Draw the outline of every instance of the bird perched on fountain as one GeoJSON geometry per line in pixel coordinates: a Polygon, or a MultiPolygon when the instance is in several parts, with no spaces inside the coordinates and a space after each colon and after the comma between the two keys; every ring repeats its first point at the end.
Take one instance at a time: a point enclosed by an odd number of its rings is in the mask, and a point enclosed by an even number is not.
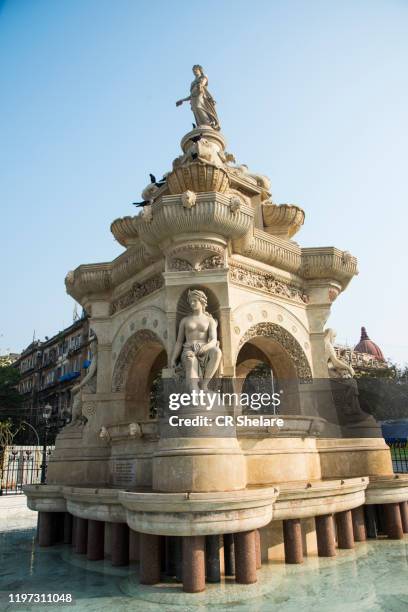
{"type": "Polygon", "coordinates": [[[151,172],[149,175],[150,179],[150,183],[143,189],[142,196],[143,200],[141,202],[137,202],[131,203],[138,207],[143,207],[148,205],[152,203],[155,196],[160,187],[164,185],[166,181],[165,175],[160,181],[157,181],[155,176],[151,172]]]}
{"type": "Polygon", "coordinates": [[[150,173],[149,175],[151,183],[159,187],[160,187],[166,182],[166,178],[164,177],[159,181],[157,181],[155,176],[154,175],[150,173]]]}

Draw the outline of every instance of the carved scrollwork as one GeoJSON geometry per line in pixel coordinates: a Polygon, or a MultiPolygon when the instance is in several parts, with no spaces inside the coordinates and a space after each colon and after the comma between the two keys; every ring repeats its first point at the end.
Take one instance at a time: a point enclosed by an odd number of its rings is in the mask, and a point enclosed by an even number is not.
{"type": "Polygon", "coordinates": [[[163,287],[164,281],[161,274],[158,274],[147,279],[141,283],[135,282],[130,290],[115,300],[111,303],[110,312],[111,315],[137,302],[144,297],[163,287]]]}
{"type": "Polygon", "coordinates": [[[169,270],[172,271],[190,271],[194,268],[193,267],[188,261],[180,258],[174,258],[170,260],[169,266],[169,270]]]}
{"type": "Polygon", "coordinates": [[[284,348],[291,358],[297,374],[300,383],[309,383],[313,381],[312,371],[306,356],[298,341],[286,330],[277,324],[270,322],[261,322],[249,328],[246,333],[242,336],[239,346],[241,346],[253,338],[259,336],[263,336],[270,337],[284,348]]]}
{"type": "Polygon", "coordinates": [[[224,268],[224,261],[222,256],[218,255],[213,255],[209,257],[203,260],[203,261],[200,265],[200,270],[215,269],[219,269],[224,268]]]}
{"type": "Polygon", "coordinates": [[[169,266],[169,271],[189,271],[193,270],[198,271],[213,269],[221,269],[225,267],[224,260],[221,255],[212,255],[197,263],[193,266],[189,261],[179,258],[175,258],[170,261],[169,266]]]}
{"type": "Polygon", "coordinates": [[[95,401],[85,401],[82,406],[82,414],[87,418],[88,418],[96,414],[96,410],[97,404],[95,401]]]}
{"type": "Polygon", "coordinates": [[[272,274],[264,272],[252,270],[240,265],[234,263],[230,265],[230,280],[237,283],[250,287],[260,289],[272,294],[285,297],[298,302],[304,303],[308,303],[308,296],[302,290],[295,286],[288,284],[276,279],[272,274]]]}

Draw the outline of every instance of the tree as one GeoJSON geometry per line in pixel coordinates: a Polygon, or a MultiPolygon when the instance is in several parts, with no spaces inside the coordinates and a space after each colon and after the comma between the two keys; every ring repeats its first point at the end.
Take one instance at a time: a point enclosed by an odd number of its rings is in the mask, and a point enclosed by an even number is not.
{"type": "Polygon", "coordinates": [[[408,418],[408,364],[401,368],[394,364],[390,363],[387,368],[359,370],[356,374],[361,408],[366,412],[373,415],[379,421],[408,418]]]}
{"type": "Polygon", "coordinates": [[[17,385],[20,379],[20,375],[17,369],[13,365],[7,364],[0,367],[0,415],[3,415],[7,416],[7,413],[12,413],[21,406],[22,398],[18,392],[17,385]]]}

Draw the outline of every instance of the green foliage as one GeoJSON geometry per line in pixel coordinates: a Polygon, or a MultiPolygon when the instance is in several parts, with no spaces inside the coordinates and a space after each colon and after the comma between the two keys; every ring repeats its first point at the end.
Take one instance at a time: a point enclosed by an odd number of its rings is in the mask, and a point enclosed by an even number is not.
{"type": "Polygon", "coordinates": [[[11,365],[6,365],[0,368],[0,410],[2,414],[7,414],[8,411],[12,411],[21,406],[22,398],[18,392],[16,387],[20,379],[20,375],[17,369],[11,365]]]}
{"type": "Polygon", "coordinates": [[[391,420],[395,419],[408,418],[408,365],[401,368],[391,363],[388,368],[361,372],[356,376],[357,380],[361,408],[366,412],[370,413],[378,420],[391,420]]]}

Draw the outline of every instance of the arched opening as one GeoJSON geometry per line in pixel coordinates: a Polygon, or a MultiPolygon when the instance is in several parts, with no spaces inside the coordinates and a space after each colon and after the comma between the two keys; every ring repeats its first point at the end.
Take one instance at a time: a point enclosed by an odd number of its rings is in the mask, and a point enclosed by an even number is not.
{"type": "MultiPolygon", "coordinates": [[[[241,393],[266,393],[272,395],[279,392],[281,403],[279,407],[272,403],[267,406],[262,406],[256,410],[269,414],[297,414],[301,412],[300,403],[299,384],[312,381],[312,373],[306,357],[300,345],[292,335],[279,325],[272,323],[260,323],[250,328],[242,338],[236,362],[237,387],[241,393]]],[[[253,409],[245,409],[245,413],[253,413],[253,409]]]]}
{"type": "Polygon", "coordinates": [[[148,330],[138,330],[125,344],[115,365],[111,390],[125,393],[125,419],[131,421],[147,421],[156,419],[156,410],[153,399],[152,392],[156,380],[160,378],[162,369],[167,366],[167,353],[160,339],[155,333],[148,330]]]}
{"type": "MultiPolygon", "coordinates": [[[[297,390],[297,381],[296,372],[288,354],[281,345],[269,338],[259,336],[252,338],[243,345],[238,354],[236,366],[236,374],[238,386],[242,394],[247,394],[258,399],[262,393],[273,397],[276,392],[285,395],[285,414],[298,412],[298,401],[297,394],[294,394],[294,383],[297,390]],[[290,399],[290,408],[288,404],[290,399]]],[[[256,413],[271,414],[277,414],[282,413],[282,409],[273,402],[266,405],[261,405],[256,409],[256,413]]],[[[243,407],[243,414],[254,414],[253,408],[243,407]]]]}

